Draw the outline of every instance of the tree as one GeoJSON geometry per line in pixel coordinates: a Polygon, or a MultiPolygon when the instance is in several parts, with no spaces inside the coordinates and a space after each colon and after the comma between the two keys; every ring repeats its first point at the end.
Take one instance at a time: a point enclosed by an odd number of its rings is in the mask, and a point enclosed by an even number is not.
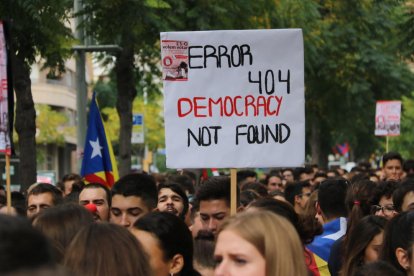
{"type": "Polygon", "coordinates": [[[305,59],[305,82],[307,151],[312,155],[312,162],[324,166],[332,145],[348,141],[353,149],[352,153],[357,159],[370,154],[378,145],[378,140],[374,135],[374,122],[375,102],[379,99],[397,99],[413,90],[413,75],[409,70],[403,57],[412,57],[413,50],[404,41],[412,42],[412,13],[406,11],[410,9],[403,1],[341,0],[320,1],[316,0],[282,0],[277,2],[275,10],[269,9],[265,16],[271,28],[302,28],[304,35],[305,59]]]}
{"type": "MultiPolygon", "coordinates": [[[[114,69],[118,95],[116,106],[120,120],[118,163],[121,176],[129,173],[131,166],[132,103],[138,92],[143,93],[144,88],[149,90],[148,97],[150,102],[160,91],[156,83],[160,75],[158,66],[159,60],[159,32],[173,30],[201,30],[223,28],[251,28],[258,25],[259,20],[253,16],[261,6],[255,3],[262,3],[262,1],[236,0],[218,1],[151,0],[142,1],[128,0],[111,1],[93,0],[85,0],[83,13],[87,18],[85,26],[89,35],[96,39],[100,44],[117,44],[123,49],[114,55],[115,58],[109,57],[106,62],[114,61],[115,65],[114,69]]],[[[270,3],[274,1],[263,1],[270,3]]]]}
{"type": "Polygon", "coordinates": [[[72,35],[69,26],[69,12],[72,5],[72,1],[66,0],[10,0],[6,1],[0,1],[0,17],[11,20],[11,40],[12,46],[11,57],[13,76],[14,88],[16,95],[16,107],[15,128],[19,137],[20,163],[20,171],[24,172],[20,177],[22,190],[24,190],[36,181],[36,143],[35,139],[36,127],[35,121],[36,117],[35,109],[31,91],[30,66],[39,58],[44,58],[44,68],[49,68],[51,75],[57,76],[64,71],[64,59],[70,55],[70,44],[72,40],[72,35]]]}

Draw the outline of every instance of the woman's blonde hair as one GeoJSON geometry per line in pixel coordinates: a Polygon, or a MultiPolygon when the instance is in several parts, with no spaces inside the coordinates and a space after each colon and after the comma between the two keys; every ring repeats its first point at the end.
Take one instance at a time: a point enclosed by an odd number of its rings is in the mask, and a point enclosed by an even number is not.
{"type": "Polygon", "coordinates": [[[258,211],[256,212],[246,212],[238,214],[224,222],[219,232],[226,230],[232,231],[237,234],[255,247],[265,259],[266,263],[266,275],[272,276],[285,275],[307,276],[308,274],[304,257],[304,249],[296,230],[288,220],[269,211],[258,211]]]}

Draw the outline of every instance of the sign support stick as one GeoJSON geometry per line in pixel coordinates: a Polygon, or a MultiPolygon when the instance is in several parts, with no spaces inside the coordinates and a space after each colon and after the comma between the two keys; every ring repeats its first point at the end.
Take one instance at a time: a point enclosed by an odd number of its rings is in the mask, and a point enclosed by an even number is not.
{"type": "Polygon", "coordinates": [[[237,210],[237,169],[230,169],[231,171],[231,197],[230,212],[232,216],[236,214],[237,210]]]}
{"type": "Polygon", "coordinates": [[[389,138],[390,137],[386,136],[386,151],[388,154],[389,150],[389,138]]]}
{"type": "Polygon", "coordinates": [[[6,166],[6,172],[5,170],[6,176],[6,188],[7,206],[7,214],[11,215],[11,188],[10,169],[10,156],[7,154],[5,154],[6,166]]]}

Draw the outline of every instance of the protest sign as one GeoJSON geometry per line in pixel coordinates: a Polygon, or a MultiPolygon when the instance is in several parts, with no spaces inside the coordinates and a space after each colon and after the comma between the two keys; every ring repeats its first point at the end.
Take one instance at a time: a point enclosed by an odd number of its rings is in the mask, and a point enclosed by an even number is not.
{"type": "Polygon", "coordinates": [[[11,153],[10,128],[9,130],[9,115],[8,108],[9,104],[8,97],[8,85],[7,64],[8,60],[7,59],[6,43],[4,31],[4,25],[2,21],[0,21],[0,152],[10,155],[11,153]]]}
{"type": "Polygon", "coordinates": [[[302,31],[298,29],[281,29],[277,30],[212,31],[190,32],[171,32],[161,33],[161,52],[164,89],[164,107],[166,139],[167,168],[238,168],[302,166],[304,162],[305,134],[304,96],[304,60],[302,31]]]}
{"type": "Polygon", "coordinates": [[[375,136],[400,136],[400,129],[401,107],[401,101],[377,101],[376,106],[375,129],[375,136]]]}

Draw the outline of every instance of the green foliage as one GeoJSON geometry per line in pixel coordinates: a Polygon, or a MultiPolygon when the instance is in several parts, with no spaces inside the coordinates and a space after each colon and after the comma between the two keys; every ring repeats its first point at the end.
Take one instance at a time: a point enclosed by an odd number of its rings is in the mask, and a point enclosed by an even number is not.
{"type": "MultiPolygon", "coordinates": [[[[156,100],[144,104],[143,97],[137,96],[133,103],[133,113],[139,113],[144,114],[145,138],[145,142],[148,146],[149,150],[154,150],[165,147],[165,141],[164,124],[162,110],[162,100],[159,96],[156,100]]],[[[118,139],[119,131],[119,118],[116,109],[107,107],[101,110],[103,114],[107,119],[105,122],[106,130],[110,140],[115,146],[119,143],[118,139]]]]}
{"type": "MultiPolygon", "coordinates": [[[[407,65],[399,54],[400,42],[404,37],[398,28],[403,21],[402,15],[404,4],[399,1],[366,1],[321,1],[319,9],[321,17],[316,24],[312,24],[312,33],[317,33],[319,37],[318,44],[309,44],[306,49],[311,48],[314,56],[307,59],[313,62],[306,64],[306,98],[307,126],[312,120],[316,120],[320,123],[322,136],[320,141],[325,154],[329,152],[331,145],[341,142],[349,141],[356,158],[366,157],[378,147],[379,139],[374,136],[375,103],[377,100],[400,99],[402,95],[407,95],[413,90],[414,78],[407,65]]],[[[309,43],[305,34],[305,45],[309,43]]]]}
{"type": "Polygon", "coordinates": [[[50,106],[46,105],[40,104],[36,105],[37,117],[36,123],[37,129],[36,139],[36,143],[41,144],[54,144],[63,145],[65,141],[65,137],[75,137],[75,127],[67,125],[68,121],[68,117],[64,113],[52,110],[50,106]]]}
{"type": "MultiPolygon", "coordinates": [[[[389,150],[396,151],[400,152],[404,158],[413,158],[414,154],[414,148],[413,146],[414,142],[414,138],[412,134],[412,130],[414,129],[414,90],[411,95],[402,97],[402,108],[401,125],[400,132],[401,130],[400,136],[394,137],[389,137],[389,150]]],[[[385,149],[385,138],[382,138],[384,147],[385,149]]]]}
{"type": "Polygon", "coordinates": [[[45,59],[44,67],[50,68],[52,74],[58,75],[64,71],[64,65],[65,59],[71,55],[71,45],[73,41],[73,37],[69,25],[70,13],[70,9],[73,5],[73,1],[69,0],[14,0],[12,1],[0,1],[0,18],[11,20],[11,28],[13,48],[26,60],[28,68],[39,56],[45,59]]]}

